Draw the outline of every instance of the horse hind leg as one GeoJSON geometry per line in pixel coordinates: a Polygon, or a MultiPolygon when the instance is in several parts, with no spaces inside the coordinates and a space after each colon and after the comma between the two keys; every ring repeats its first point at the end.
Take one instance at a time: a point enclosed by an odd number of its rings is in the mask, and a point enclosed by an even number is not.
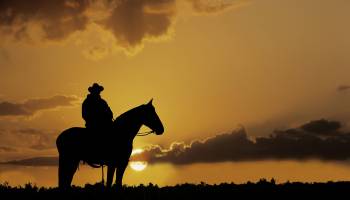
{"type": "Polygon", "coordinates": [[[59,188],[63,189],[67,189],[70,188],[73,177],[77,169],[79,164],[79,160],[75,160],[75,159],[63,157],[64,156],[59,156],[59,163],[58,176],[59,188]]]}

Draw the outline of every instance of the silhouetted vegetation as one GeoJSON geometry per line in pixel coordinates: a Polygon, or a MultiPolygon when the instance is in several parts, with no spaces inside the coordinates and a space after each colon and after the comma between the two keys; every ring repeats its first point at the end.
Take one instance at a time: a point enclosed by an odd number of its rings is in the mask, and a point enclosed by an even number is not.
{"type": "Polygon", "coordinates": [[[332,195],[332,197],[340,197],[346,194],[350,191],[350,182],[340,182],[312,183],[288,182],[280,184],[276,184],[274,178],[269,181],[262,179],[256,183],[248,182],[244,184],[225,183],[210,185],[205,183],[195,184],[191,184],[187,183],[179,185],[160,187],[151,183],[147,185],[129,186],[124,185],[122,189],[118,191],[115,185],[110,190],[99,183],[92,185],[87,183],[84,187],[72,186],[71,190],[62,191],[57,188],[49,188],[39,187],[29,183],[24,186],[12,187],[6,183],[0,184],[0,197],[6,196],[15,198],[22,197],[28,199],[62,199],[66,198],[87,199],[99,199],[104,198],[140,200],[149,199],[223,199],[239,197],[257,197],[261,198],[266,197],[272,198],[277,197],[305,197],[305,195],[322,196],[332,195]]]}

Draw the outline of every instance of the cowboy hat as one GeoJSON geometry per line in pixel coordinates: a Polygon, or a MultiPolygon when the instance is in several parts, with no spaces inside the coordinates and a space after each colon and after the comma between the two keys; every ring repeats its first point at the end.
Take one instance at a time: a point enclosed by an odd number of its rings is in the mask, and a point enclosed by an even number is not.
{"type": "Polygon", "coordinates": [[[103,91],[104,89],[104,87],[99,85],[100,84],[95,83],[90,87],[89,86],[88,91],[91,93],[99,93],[103,91]]]}

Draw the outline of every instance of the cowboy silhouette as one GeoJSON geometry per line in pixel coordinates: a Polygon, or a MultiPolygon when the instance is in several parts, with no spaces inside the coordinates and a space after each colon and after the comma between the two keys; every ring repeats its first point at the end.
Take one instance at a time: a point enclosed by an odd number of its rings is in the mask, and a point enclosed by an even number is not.
{"type": "Polygon", "coordinates": [[[88,91],[91,93],[87,95],[87,96],[82,105],[82,116],[86,123],[85,125],[87,129],[91,130],[94,134],[98,131],[102,132],[103,133],[108,132],[112,124],[113,120],[113,114],[110,108],[105,100],[101,98],[100,94],[104,89],[103,87],[96,83],[94,83],[90,88],[89,86],[88,91]]]}

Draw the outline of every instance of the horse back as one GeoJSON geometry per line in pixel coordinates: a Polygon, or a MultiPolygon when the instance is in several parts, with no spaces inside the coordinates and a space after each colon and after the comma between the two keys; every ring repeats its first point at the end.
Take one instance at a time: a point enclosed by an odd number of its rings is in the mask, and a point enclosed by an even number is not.
{"type": "Polygon", "coordinates": [[[63,131],[57,138],[56,141],[56,145],[59,152],[59,153],[64,149],[68,147],[71,147],[75,145],[79,145],[81,143],[82,139],[83,136],[86,131],[86,129],[81,127],[73,127],[63,131]]]}

